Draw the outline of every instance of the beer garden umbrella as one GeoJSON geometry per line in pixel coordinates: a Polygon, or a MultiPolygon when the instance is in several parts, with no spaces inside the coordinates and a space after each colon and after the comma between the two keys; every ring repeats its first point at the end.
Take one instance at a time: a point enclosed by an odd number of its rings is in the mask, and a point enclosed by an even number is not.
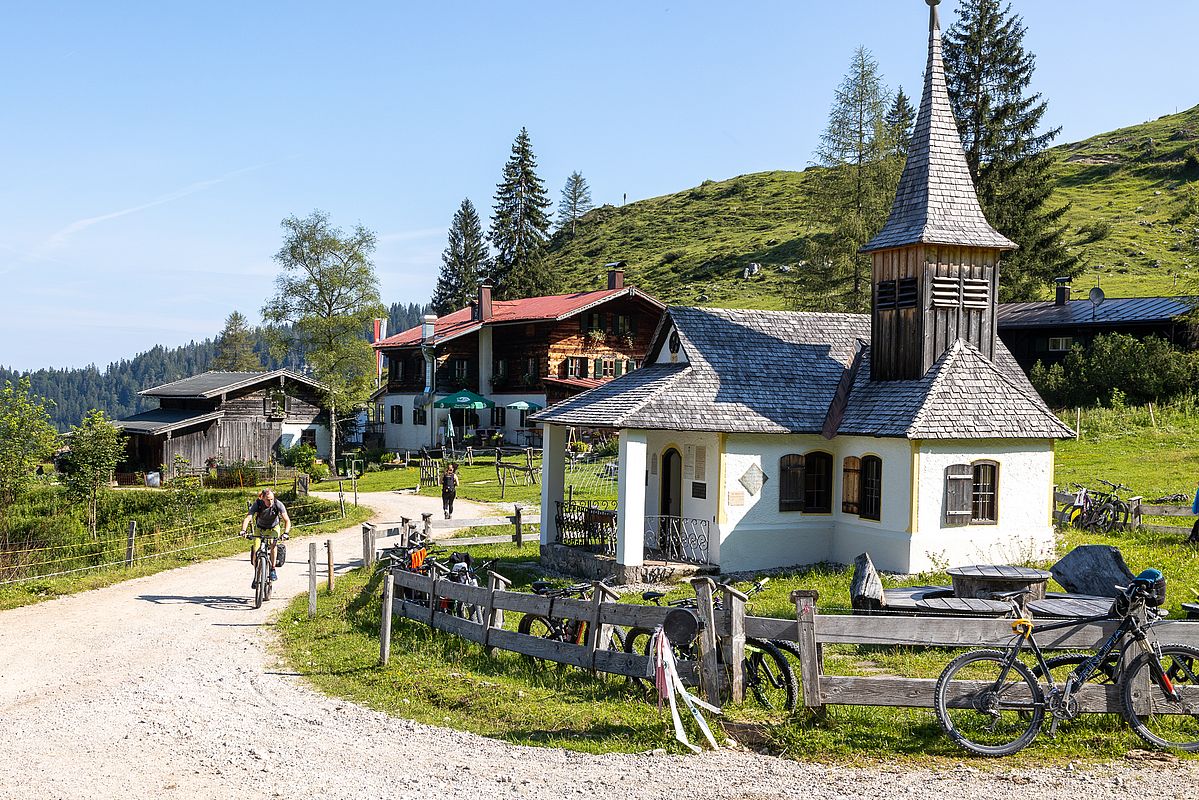
{"type": "Polygon", "coordinates": [[[540,410],[544,407],[534,402],[520,400],[506,405],[507,409],[522,411],[533,411],[540,410]]]}
{"type": "MultiPolygon", "coordinates": [[[[478,409],[494,407],[495,403],[467,389],[463,389],[438,400],[433,404],[435,408],[445,408],[452,410],[447,424],[447,438],[454,439],[452,409],[478,409]]],[[[462,426],[465,428],[465,418],[462,426]]]]}

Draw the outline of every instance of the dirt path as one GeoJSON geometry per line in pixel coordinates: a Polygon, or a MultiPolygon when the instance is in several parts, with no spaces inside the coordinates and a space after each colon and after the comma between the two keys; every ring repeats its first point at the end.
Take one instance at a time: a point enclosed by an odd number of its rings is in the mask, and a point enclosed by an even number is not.
{"type": "MultiPolygon", "coordinates": [[[[393,718],[320,695],[278,665],[270,653],[270,618],[287,597],[307,590],[306,541],[297,538],[290,547],[297,561],[281,569],[277,599],[255,612],[248,604],[250,572],[245,557],[220,559],[29,607],[0,612],[0,798],[290,798],[571,797],[597,794],[602,798],[831,798],[869,795],[928,798],[952,796],[986,798],[1087,796],[1088,800],[1160,794],[1164,784],[1183,797],[1199,786],[1199,768],[1192,765],[1130,764],[1076,771],[997,770],[872,768],[863,770],[807,764],[729,752],[689,758],[648,755],[587,756],[556,750],[523,748],[393,718]]],[[[334,552],[344,559],[361,551],[357,528],[334,535],[334,552]]],[[[425,497],[402,509],[418,516],[425,497]]]]}

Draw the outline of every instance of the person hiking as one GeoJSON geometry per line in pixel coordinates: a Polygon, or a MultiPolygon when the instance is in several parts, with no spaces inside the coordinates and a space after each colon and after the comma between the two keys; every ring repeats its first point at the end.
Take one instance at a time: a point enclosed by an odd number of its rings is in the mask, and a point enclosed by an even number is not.
{"type": "Polygon", "coordinates": [[[452,517],[454,502],[459,481],[456,464],[449,464],[446,468],[441,479],[443,510],[445,519],[451,519],[452,517]]]}
{"type": "MultiPolygon", "coordinates": [[[[242,522],[241,533],[245,535],[251,522],[255,523],[255,536],[251,538],[251,560],[253,561],[259,538],[269,539],[271,562],[270,581],[278,580],[275,568],[277,557],[277,546],[280,536],[289,534],[292,524],[286,508],[282,502],[276,499],[272,490],[268,488],[263,490],[249,506],[249,512],[242,522]],[[282,524],[283,530],[279,531],[282,524]]],[[[256,578],[251,587],[256,588],[256,578]]]]}

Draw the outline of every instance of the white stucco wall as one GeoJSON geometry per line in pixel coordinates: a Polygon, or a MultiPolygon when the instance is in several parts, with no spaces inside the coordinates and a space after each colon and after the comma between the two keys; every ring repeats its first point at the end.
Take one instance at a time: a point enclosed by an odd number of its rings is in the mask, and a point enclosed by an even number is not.
{"type": "MultiPolygon", "coordinates": [[[[385,447],[390,450],[415,450],[431,444],[438,446],[441,442],[441,431],[450,412],[445,409],[430,409],[428,417],[436,432],[431,440],[429,426],[416,426],[412,424],[413,401],[417,394],[386,394],[383,399],[385,424],[384,431],[385,447]],[[392,407],[397,405],[402,408],[403,418],[402,424],[391,423],[392,407]]],[[[524,400],[544,407],[546,403],[546,394],[524,393],[518,394],[484,395],[498,405],[524,400]]],[[[524,436],[517,433],[520,412],[508,408],[505,429],[507,443],[523,446],[527,443],[524,436]]],[[[481,409],[476,412],[483,427],[491,427],[491,409],[481,409]]],[[[465,432],[461,427],[462,412],[458,410],[455,414],[455,433],[460,441],[465,432]]]]}
{"type": "Polygon", "coordinates": [[[384,396],[384,435],[385,447],[390,450],[414,450],[430,445],[430,434],[428,425],[421,426],[413,425],[413,404],[416,394],[403,394],[393,393],[384,396]],[[392,423],[392,408],[396,406],[400,406],[403,420],[401,424],[392,423]]]}
{"type": "Polygon", "coordinates": [[[281,433],[281,447],[288,448],[300,442],[301,438],[301,432],[305,430],[315,430],[317,457],[323,459],[329,457],[331,452],[331,438],[328,426],[314,423],[291,423],[283,422],[281,433]]]}
{"type": "Polygon", "coordinates": [[[1054,548],[1054,536],[1051,521],[1054,451],[1052,441],[987,440],[975,442],[920,442],[918,448],[920,481],[917,505],[917,527],[912,542],[913,572],[943,565],[959,565],[977,563],[1018,563],[1052,556],[1054,548]],[[944,523],[946,467],[955,464],[969,464],[982,458],[999,463],[997,513],[997,523],[947,527],[944,523]]]}
{"type": "Polygon", "coordinates": [[[714,433],[692,432],[646,431],[647,468],[643,475],[648,472],[644,496],[644,513],[646,517],[657,517],[661,512],[661,461],[663,453],[671,447],[675,448],[683,458],[682,498],[680,516],[693,519],[706,520],[709,526],[710,546],[710,556],[715,561],[719,554],[719,537],[717,533],[717,508],[720,436],[714,433]],[[704,468],[700,474],[689,474],[686,469],[687,446],[706,448],[704,468]],[[704,483],[706,487],[706,498],[700,499],[692,497],[692,482],[704,483]]]}

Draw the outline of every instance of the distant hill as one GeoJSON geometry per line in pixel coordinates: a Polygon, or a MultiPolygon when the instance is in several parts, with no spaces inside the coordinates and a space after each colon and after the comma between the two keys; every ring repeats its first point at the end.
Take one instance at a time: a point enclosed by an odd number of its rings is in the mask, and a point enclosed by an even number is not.
{"type": "MultiPolygon", "coordinates": [[[[566,289],[576,290],[602,285],[605,262],[625,260],[627,280],[673,304],[769,308],[785,308],[791,275],[803,267],[809,240],[822,229],[811,217],[807,188],[815,168],[803,172],[775,171],[745,175],[622,206],[602,206],[587,214],[574,238],[562,231],[553,238],[550,258],[566,289]],[[758,274],[746,279],[742,277],[752,262],[762,265],[758,274]]],[[[1075,284],[1094,285],[1097,265],[1102,265],[1102,284],[1112,296],[1167,294],[1174,290],[1174,276],[1199,264],[1189,244],[1199,233],[1178,221],[1191,181],[1199,181],[1199,108],[1054,148],[1059,203],[1073,203],[1067,217],[1071,240],[1090,268],[1075,284]]]]}

